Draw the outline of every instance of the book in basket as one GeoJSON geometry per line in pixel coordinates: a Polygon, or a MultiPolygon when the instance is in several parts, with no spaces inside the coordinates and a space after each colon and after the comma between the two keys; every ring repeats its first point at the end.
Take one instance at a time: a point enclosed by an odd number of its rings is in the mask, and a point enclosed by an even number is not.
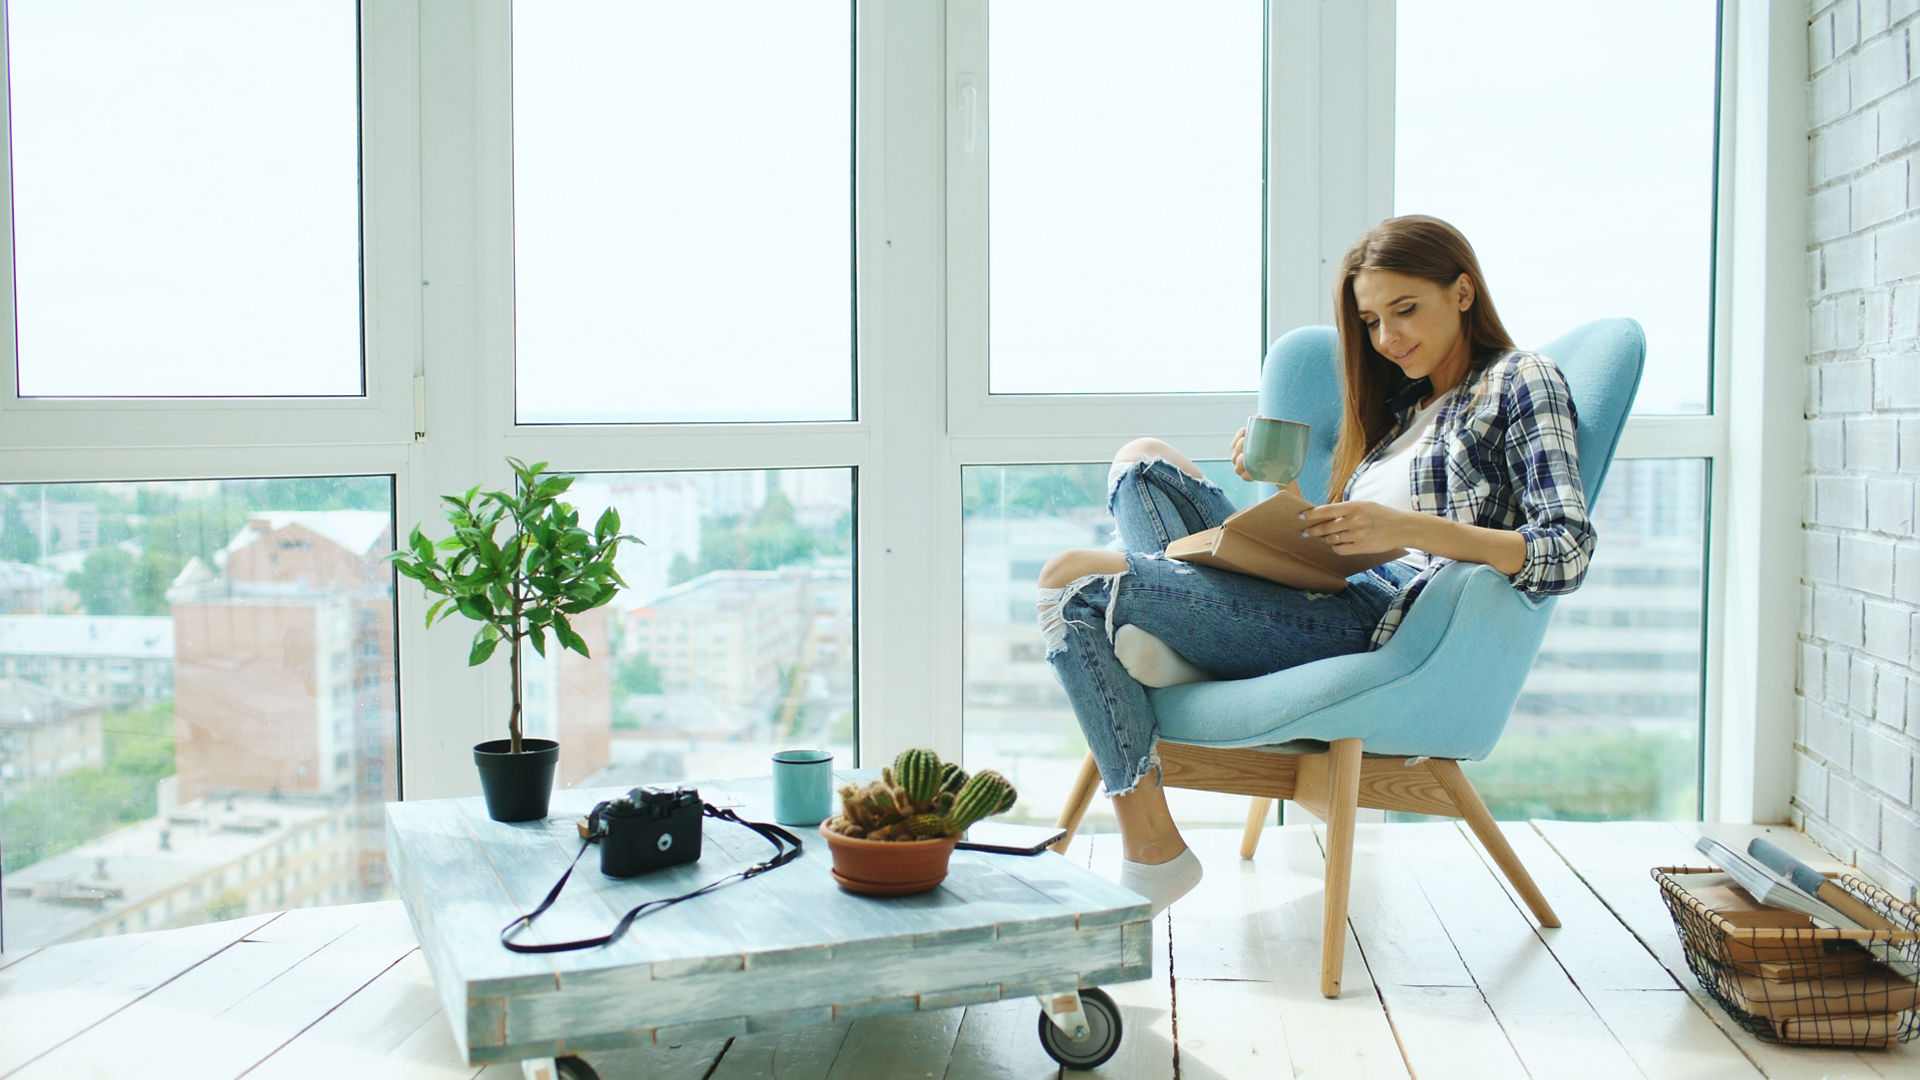
{"type": "Polygon", "coordinates": [[[1344,589],[1348,576],[1406,555],[1405,549],[1359,555],[1338,555],[1322,539],[1303,536],[1299,514],[1313,505],[1289,489],[1283,490],[1227,517],[1222,525],[1174,540],[1165,551],[1170,558],[1195,564],[1220,568],[1318,592],[1331,593],[1344,589]]]}

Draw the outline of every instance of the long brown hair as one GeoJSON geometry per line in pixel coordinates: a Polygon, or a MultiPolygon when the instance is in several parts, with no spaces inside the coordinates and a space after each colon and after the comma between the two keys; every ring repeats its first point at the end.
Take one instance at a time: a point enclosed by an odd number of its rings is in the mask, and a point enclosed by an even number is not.
{"type": "Polygon", "coordinates": [[[1365,232],[1344,257],[1333,290],[1343,362],[1344,392],[1343,421],[1333,455],[1327,500],[1339,501],[1349,480],[1371,449],[1391,432],[1397,418],[1388,410],[1389,399],[1408,382],[1403,372],[1374,349],[1354,296],[1354,278],[1363,270],[1389,271],[1423,279],[1449,289],[1464,272],[1473,284],[1473,302],[1462,314],[1462,330],[1471,351],[1469,375],[1514,346],[1498,315],[1471,246],[1456,228],[1438,219],[1417,214],[1387,219],[1365,232]]]}

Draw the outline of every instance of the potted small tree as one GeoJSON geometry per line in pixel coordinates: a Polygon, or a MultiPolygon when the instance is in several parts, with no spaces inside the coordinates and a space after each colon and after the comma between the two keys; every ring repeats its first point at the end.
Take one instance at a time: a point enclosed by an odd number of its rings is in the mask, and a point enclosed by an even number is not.
{"type": "Polygon", "coordinates": [[[833,861],[832,877],[847,891],[871,895],[903,895],[931,890],[945,878],[950,855],[964,831],[977,820],[1011,809],[1018,796],[1012,784],[998,772],[985,769],[969,777],[958,765],[942,762],[932,749],[904,750],[879,778],[863,786],[847,785],[840,790],[843,811],[820,825],[821,835],[827,840],[833,861]]]}
{"type": "Polygon", "coordinates": [[[470,648],[469,665],[482,665],[503,642],[509,646],[511,699],[507,738],[483,741],[473,748],[490,817],[501,822],[545,818],[558,752],[557,741],[522,737],[521,649],[527,640],[545,657],[550,636],[561,647],[589,657],[589,648],[568,619],[608,603],[625,584],[614,567],[621,542],[638,538],[621,534],[618,512],[608,507],[590,532],[579,524],[579,513],[560,497],[571,488],[574,476],[546,473],[546,462],[531,465],[508,457],[516,481],[513,493],[470,489],[458,496],[442,496],[454,534],[434,543],[416,525],[406,548],[388,556],[400,574],[419,582],[434,601],[425,615],[427,627],[456,612],[480,624],[470,648]]]}

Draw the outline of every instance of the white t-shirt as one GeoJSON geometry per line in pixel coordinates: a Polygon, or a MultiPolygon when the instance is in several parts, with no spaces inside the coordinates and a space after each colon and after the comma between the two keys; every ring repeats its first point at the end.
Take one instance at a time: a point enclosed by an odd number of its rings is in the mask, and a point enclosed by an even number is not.
{"type": "Polygon", "coordinates": [[[1413,457],[1429,439],[1439,406],[1445,395],[1439,395],[1428,405],[1417,410],[1402,433],[1390,444],[1378,459],[1355,477],[1348,498],[1354,501],[1369,501],[1402,510],[1412,510],[1410,475],[1413,457]]]}
{"type": "MultiPolygon", "coordinates": [[[[1438,407],[1447,395],[1437,395],[1431,403],[1417,410],[1402,433],[1394,439],[1378,459],[1355,477],[1348,495],[1349,501],[1371,501],[1392,508],[1412,511],[1410,474],[1413,460],[1430,440],[1438,407]]],[[[1408,555],[1400,561],[1422,569],[1429,561],[1426,553],[1408,548],[1408,555]]]]}

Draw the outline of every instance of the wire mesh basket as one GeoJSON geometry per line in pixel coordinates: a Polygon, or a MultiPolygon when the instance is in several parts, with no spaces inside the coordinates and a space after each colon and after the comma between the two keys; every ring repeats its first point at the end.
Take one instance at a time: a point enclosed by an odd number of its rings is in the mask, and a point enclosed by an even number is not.
{"type": "Polygon", "coordinates": [[[1889,923],[1892,929],[1867,931],[1823,929],[1798,912],[1756,904],[1746,893],[1692,875],[1720,875],[1718,870],[1663,866],[1652,871],[1676,926],[1688,965],[1704,989],[1753,1035],[1769,1042],[1872,1048],[1913,1039],[1920,1028],[1920,911],[1863,879],[1845,874],[1835,882],[1889,923]]]}

